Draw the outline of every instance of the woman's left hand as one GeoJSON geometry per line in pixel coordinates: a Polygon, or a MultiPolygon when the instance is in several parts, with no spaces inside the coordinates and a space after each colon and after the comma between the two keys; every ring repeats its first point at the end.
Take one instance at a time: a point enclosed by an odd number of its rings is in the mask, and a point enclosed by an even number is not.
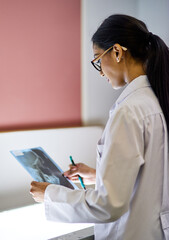
{"type": "Polygon", "coordinates": [[[31,184],[30,193],[35,201],[38,202],[43,202],[44,200],[44,194],[47,187],[50,183],[44,182],[40,182],[32,181],[31,184]]]}

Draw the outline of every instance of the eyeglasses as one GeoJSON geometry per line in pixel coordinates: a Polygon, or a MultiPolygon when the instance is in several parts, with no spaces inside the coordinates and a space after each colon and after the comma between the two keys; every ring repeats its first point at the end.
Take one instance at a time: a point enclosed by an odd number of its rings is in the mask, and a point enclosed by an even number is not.
{"type": "MultiPolygon", "coordinates": [[[[101,66],[101,58],[110,50],[114,47],[114,45],[112,46],[106,50],[101,54],[95,58],[95,59],[91,61],[91,64],[97,69],[95,70],[102,71],[101,66]]],[[[120,47],[125,51],[127,51],[127,48],[122,46],[120,47]]]]}

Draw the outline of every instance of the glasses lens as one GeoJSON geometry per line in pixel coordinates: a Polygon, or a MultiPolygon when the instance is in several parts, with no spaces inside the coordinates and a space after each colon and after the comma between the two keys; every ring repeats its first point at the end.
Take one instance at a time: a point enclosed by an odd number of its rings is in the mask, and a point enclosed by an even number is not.
{"type": "Polygon", "coordinates": [[[95,63],[94,64],[95,68],[99,71],[101,71],[101,66],[95,63]]]}
{"type": "Polygon", "coordinates": [[[95,68],[99,71],[101,71],[101,63],[100,59],[96,62],[91,62],[95,68]]]}

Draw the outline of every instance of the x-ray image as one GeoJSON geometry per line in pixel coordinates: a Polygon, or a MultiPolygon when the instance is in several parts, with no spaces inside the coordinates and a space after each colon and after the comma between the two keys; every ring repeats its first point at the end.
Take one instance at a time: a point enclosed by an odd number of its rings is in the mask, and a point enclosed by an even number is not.
{"type": "Polygon", "coordinates": [[[63,171],[49,156],[41,147],[37,147],[39,148],[35,148],[20,150],[16,150],[10,151],[12,154],[19,162],[29,173],[33,178],[35,181],[42,182],[47,182],[51,183],[65,186],[72,189],[77,189],[77,186],[72,182],[68,179],[63,176],[62,175],[63,171]]]}

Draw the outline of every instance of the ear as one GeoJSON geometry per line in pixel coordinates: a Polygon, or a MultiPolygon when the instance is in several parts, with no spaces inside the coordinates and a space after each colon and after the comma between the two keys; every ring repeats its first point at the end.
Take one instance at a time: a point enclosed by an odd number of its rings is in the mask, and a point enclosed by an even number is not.
{"type": "Polygon", "coordinates": [[[118,44],[114,44],[113,51],[112,52],[113,56],[117,63],[121,63],[119,62],[121,61],[123,56],[123,52],[122,47],[118,44]]]}

